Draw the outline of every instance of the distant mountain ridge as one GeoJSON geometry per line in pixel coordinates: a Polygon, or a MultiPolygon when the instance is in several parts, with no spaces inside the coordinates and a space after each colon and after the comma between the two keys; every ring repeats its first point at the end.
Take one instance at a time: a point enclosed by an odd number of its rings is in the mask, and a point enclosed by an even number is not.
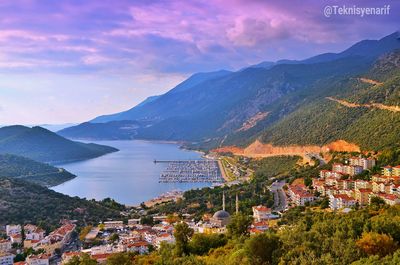
{"type": "Polygon", "coordinates": [[[0,154],[11,154],[26,157],[41,162],[62,162],[86,159],[100,156],[112,152],[119,151],[112,147],[95,144],[89,144],[68,140],[44,128],[38,127],[28,128],[30,127],[16,125],[0,128],[0,154]]]}
{"type": "MultiPolygon", "coordinates": [[[[400,49],[400,40],[397,32],[378,40],[367,40],[359,42],[340,53],[331,53],[318,55],[302,61],[289,61],[285,60],[274,63],[268,62],[246,68],[237,72],[225,73],[221,76],[196,82],[191,82],[190,78],[163,95],[150,102],[122,113],[113,115],[107,118],[128,120],[140,122],[146,121],[146,124],[133,129],[131,133],[136,138],[143,139],[174,140],[191,142],[193,147],[208,149],[223,145],[246,145],[259,138],[266,142],[271,141],[281,144],[290,143],[301,143],[302,139],[295,137],[286,142],[282,133],[277,139],[264,136],[267,131],[274,134],[271,130],[291,116],[312,104],[321,101],[330,96],[343,94],[345,88],[340,85],[363,76],[367,76],[376,65],[378,58],[400,49]],[[188,88],[184,86],[190,84],[188,88]]],[[[71,128],[59,131],[62,136],[79,136],[78,131],[83,129],[83,124],[71,128]]],[[[96,125],[104,130],[113,126],[105,121],[96,125]]],[[[287,133],[296,132],[297,127],[285,127],[287,133]]],[[[324,138],[316,133],[314,143],[325,143],[317,140],[324,138]]],[[[350,86],[353,92],[359,90],[357,86],[350,86]]],[[[85,135],[95,134],[86,129],[85,135]]],[[[118,134],[118,129],[111,134],[118,134]]],[[[302,117],[302,119],[309,119],[312,117],[302,117]]],[[[369,146],[376,148],[375,144],[369,146]]],[[[368,144],[363,146],[368,149],[368,144]]],[[[330,105],[324,101],[326,106],[330,105]]]]}

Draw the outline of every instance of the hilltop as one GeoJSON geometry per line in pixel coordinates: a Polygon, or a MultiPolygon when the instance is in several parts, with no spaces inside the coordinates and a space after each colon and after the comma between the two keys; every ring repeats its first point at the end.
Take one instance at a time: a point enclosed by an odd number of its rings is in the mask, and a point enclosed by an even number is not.
{"type": "Polygon", "coordinates": [[[57,226],[60,219],[64,218],[81,222],[96,223],[101,220],[119,216],[119,211],[105,206],[100,202],[90,201],[76,197],[72,197],[50,190],[45,187],[18,179],[4,178],[0,178],[0,213],[0,224],[21,223],[41,223],[47,226],[57,226]]]}
{"type": "Polygon", "coordinates": [[[47,164],[34,161],[30,159],[18,156],[6,154],[7,155],[0,155],[0,177],[4,177],[23,180],[44,186],[55,186],[64,182],[72,179],[76,177],[76,176],[65,170],[60,168],[57,168],[47,164]]]}
{"type": "Polygon", "coordinates": [[[87,159],[97,157],[112,152],[118,151],[117,149],[112,147],[90,143],[88,144],[69,140],[50,131],[41,127],[33,127],[31,128],[17,125],[15,126],[9,126],[0,128],[0,154],[12,154],[29,158],[41,162],[61,162],[87,159]]]}

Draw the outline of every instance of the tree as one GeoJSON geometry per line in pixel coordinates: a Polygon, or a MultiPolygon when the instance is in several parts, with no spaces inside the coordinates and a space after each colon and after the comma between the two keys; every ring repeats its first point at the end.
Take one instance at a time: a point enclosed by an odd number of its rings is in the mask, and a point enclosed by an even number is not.
{"type": "Polygon", "coordinates": [[[371,199],[370,203],[370,207],[374,210],[378,210],[386,205],[385,201],[381,198],[376,196],[373,196],[371,199]]]}
{"type": "Polygon", "coordinates": [[[385,256],[394,252],[397,248],[397,244],[393,239],[391,236],[385,234],[381,234],[374,232],[369,232],[367,233],[363,233],[362,237],[356,243],[357,246],[368,255],[378,255],[381,257],[385,256]]]}
{"type": "Polygon", "coordinates": [[[329,207],[329,200],[328,198],[324,198],[321,202],[320,204],[320,208],[323,209],[325,209],[329,207]]]}
{"type": "Polygon", "coordinates": [[[119,235],[117,233],[113,233],[109,238],[109,241],[114,242],[119,240],[119,235]]]}
{"type": "Polygon", "coordinates": [[[154,220],[152,216],[143,216],[142,218],[141,216],[140,223],[143,225],[152,225],[154,224],[154,220]]]}
{"type": "Polygon", "coordinates": [[[309,176],[308,176],[304,178],[304,185],[308,187],[311,187],[312,185],[312,178],[309,176]]]}
{"type": "Polygon", "coordinates": [[[280,254],[281,243],[278,236],[272,232],[269,232],[257,235],[250,238],[245,242],[245,248],[248,254],[249,259],[251,260],[251,264],[257,265],[272,264],[276,264],[280,254]]]}
{"type": "Polygon", "coordinates": [[[176,242],[175,247],[175,251],[176,255],[180,257],[184,255],[188,255],[189,254],[189,250],[188,243],[194,232],[193,229],[190,228],[187,223],[183,222],[176,224],[175,227],[174,235],[176,242]]]}
{"type": "Polygon", "coordinates": [[[91,231],[92,227],[93,226],[87,226],[85,227],[84,227],[81,231],[79,235],[79,239],[80,241],[84,241],[86,236],[87,236],[87,234],[91,231]]]}
{"type": "Polygon", "coordinates": [[[192,238],[189,244],[191,254],[200,255],[204,255],[208,253],[210,249],[218,248],[219,247],[224,246],[227,242],[227,238],[222,234],[209,234],[211,235],[196,233],[192,238]]]}
{"type": "Polygon", "coordinates": [[[85,254],[81,254],[78,258],[78,256],[73,257],[70,261],[65,264],[66,265],[97,265],[97,261],[93,259],[91,259],[89,255],[84,253],[85,254]]]}
{"type": "Polygon", "coordinates": [[[249,234],[249,228],[252,223],[253,220],[251,216],[245,215],[241,213],[238,213],[233,216],[229,224],[227,225],[228,233],[231,237],[235,237],[237,238],[243,236],[248,236],[249,234]]]}
{"type": "Polygon", "coordinates": [[[132,265],[132,262],[134,258],[134,253],[129,252],[126,252],[122,253],[117,253],[112,255],[107,258],[107,265],[132,265]]]}

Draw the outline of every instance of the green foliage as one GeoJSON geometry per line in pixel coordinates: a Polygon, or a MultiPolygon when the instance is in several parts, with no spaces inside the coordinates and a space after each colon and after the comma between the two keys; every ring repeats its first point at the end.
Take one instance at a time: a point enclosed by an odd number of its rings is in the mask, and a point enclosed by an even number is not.
{"type": "Polygon", "coordinates": [[[140,224],[145,225],[154,225],[154,220],[152,216],[148,215],[144,216],[143,215],[140,219],[140,224]]]}
{"type": "Polygon", "coordinates": [[[278,156],[272,157],[264,158],[260,160],[252,160],[250,167],[255,169],[255,177],[261,179],[267,179],[282,174],[288,173],[296,164],[301,157],[295,156],[278,156]]]}
{"type": "Polygon", "coordinates": [[[244,247],[248,254],[249,260],[252,262],[250,263],[256,265],[277,264],[278,261],[281,254],[280,252],[281,244],[279,237],[275,233],[271,232],[260,234],[252,237],[246,241],[244,247]]]}
{"type": "Polygon", "coordinates": [[[118,240],[119,240],[119,235],[117,233],[113,233],[109,238],[110,243],[111,242],[114,242],[118,240]]]}
{"type": "Polygon", "coordinates": [[[132,265],[134,260],[135,254],[130,252],[125,252],[123,253],[117,253],[112,255],[107,258],[107,265],[132,265]]]}
{"type": "Polygon", "coordinates": [[[97,261],[93,259],[92,260],[88,254],[81,254],[83,255],[73,257],[70,261],[65,264],[66,265],[97,265],[97,261]]]}
{"type": "Polygon", "coordinates": [[[252,217],[241,213],[240,213],[233,215],[231,219],[229,224],[227,225],[228,235],[234,238],[239,238],[243,236],[248,236],[249,234],[249,229],[253,219],[252,217]]]}
{"type": "Polygon", "coordinates": [[[0,177],[18,178],[24,180],[32,182],[44,186],[54,186],[62,183],[71,179],[76,176],[63,169],[60,169],[44,163],[37,162],[33,160],[26,158],[18,156],[8,154],[0,155],[0,177]]]}
{"type": "Polygon", "coordinates": [[[188,244],[190,239],[193,235],[194,231],[184,222],[180,223],[178,223],[175,227],[174,235],[176,243],[175,244],[175,252],[178,257],[180,257],[184,255],[188,255],[190,250],[189,248],[189,244],[188,244]]]}
{"type": "Polygon", "coordinates": [[[209,234],[211,235],[196,233],[198,234],[194,234],[189,244],[190,253],[197,255],[204,255],[208,253],[211,249],[217,248],[223,246],[227,243],[227,239],[225,235],[221,234],[209,234]]]}
{"type": "Polygon", "coordinates": [[[117,202],[113,199],[110,198],[106,198],[99,202],[104,206],[115,210],[122,211],[126,210],[126,206],[117,202]]]}
{"type": "Polygon", "coordinates": [[[386,76],[384,80],[384,85],[378,86],[366,85],[354,80],[354,78],[340,79],[325,85],[330,89],[324,93],[324,96],[309,102],[265,130],[262,138],[264,142],[270,142],[277,145],[287,145],[291,144],[308,145],[323,145],[336,140],[342,139],[357,144],[364,150],[382,150],[398,143],[400,132],[400,114],[395,112],[373,108],[360,107],[356,108],[351,108],[325,98],[329,96],[361,104],[378,103],[389,105],[399,105],[399,89],[400,79],[395,74],[391,76],[386,76]]]}
{"type": "Polygon", "coordinates": [[[95,224],[102,220],[109,218],[115,218],[120,217],[119,211],[108,208],[93,200],[89,201],[75,197],[70,197],[38,185],[17,179],[0,178],[0,197],[1,205],[0,224],[18,223],[22,224],[28,222],[36,224],[43,224],[43,228],[47,229],[53,229],[59,225],[59,220],[64,218],[88,223],[95,224]],[[83,209],[83,213],[76,209],[83,209]]]}

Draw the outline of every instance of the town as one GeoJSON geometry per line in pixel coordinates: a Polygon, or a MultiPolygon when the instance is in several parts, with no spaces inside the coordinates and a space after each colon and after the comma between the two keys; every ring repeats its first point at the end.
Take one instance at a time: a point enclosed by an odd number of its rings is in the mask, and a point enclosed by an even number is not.
{"type": "MultiPolygon", "coordinates": [[[[58,228],[48,234],[39,226],[32,224],[9,224],[4,227],[5,238],[0,240],[0,264],[5,265],[17,264],[22,265],[33,265],[66,264],[74,258],[83,255],[87,255],[99,264],[105,264],[110,256],[117,253],[131,252],[137,254],[147,254],[159,248],[163,244],[175,244],[174,227],[180,223],[186,223],[195,233],[210,234],[225,234],[233,215],[239,214],[240,199],[237,193],[234,201],[235,211],[230,213],[226,210],[226,196],[223,192],[219,209],[213,215],[205,214],[201,220],[195,221],[190,214],[172,215],[148,214],[146,210],[139,207],[135,209],[142,215],[138,218],[125,220],[105,220],[97,225],[84,227],[79,230],[74,220],[61,220],[58,228]],[[23,253],[27,253],[25,261],[17,261],[23,253]]],[[[251,206],[252,216],[252,223],[247,227],[250,235],[263,233],[271,228],[279,229],[279,220],[289,209],[300,206],[305,207],[311,207],[322,200],[326,200],[330,203],[323,209],[327,211],[337,211],[344,214],[353,210],[367,205],[377,198],[390,206],[400,204],[400,166],[384,166],[381,170],[381,174],[375,174],[368,180],[361,178],[362,173],[376,167],[376,160],[371,157],[366,158],[362,156],[345,159],[344,163],[333,163],[330,170],[323,169],[319,171],[319,176],[311,176],[311,182],[307,183],[305,179],[296,179],[290,184],[286,184],[284,180],[275,180],[268,188],[274,195],[275,204],[270,208],[265,205],[255,205],[251,206]]],[[[152,200],[146,207],[157,205],[170,201],[183,200],[182,192],[172,191],[152,200]]],[[[178,165],[172,164],[169,168],[181,167],[180,162],[178,165]]],[[[215,164],[206,166],[213,168],[215,164]]]]}

